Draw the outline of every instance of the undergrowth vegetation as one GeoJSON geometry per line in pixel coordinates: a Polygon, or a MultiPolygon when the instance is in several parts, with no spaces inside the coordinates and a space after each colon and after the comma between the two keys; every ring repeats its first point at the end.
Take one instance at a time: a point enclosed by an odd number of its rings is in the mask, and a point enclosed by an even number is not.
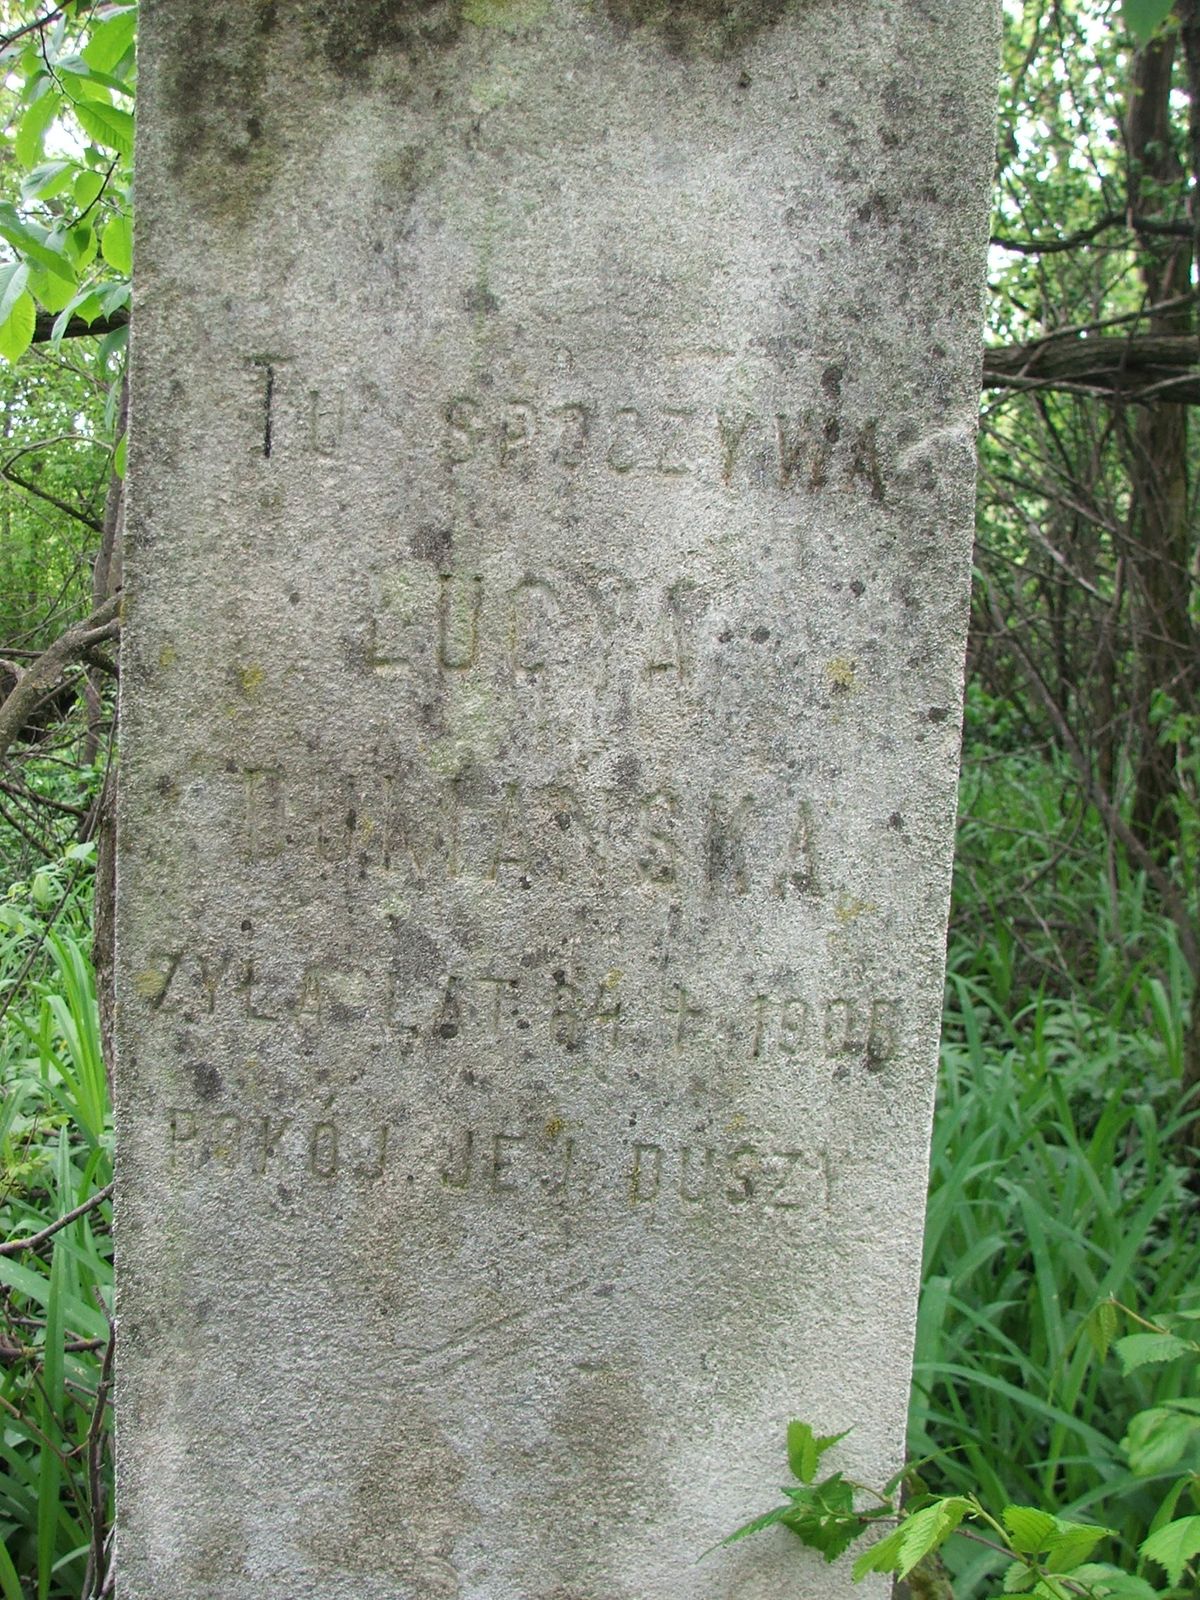
{"type": "Polygon", "coordinates": [[[95,1593],[106,1566],[111,1511],[109,1459],[112,1280],[110,1235],[112,1166],[111,1116],[90,959],[91,843],[80,843],[13,882],[0,909],[0,1234],[0,1366],[0,1588],[4,1600],[47,1600],[95,1593]]]}
{"type": "MultiPolygon", "coordinates": [[[[909,1449],[939,1492],[977,1495],[993,1505],[1029,1504],[1115,1529],[1105,1558],[1140,1572],[1138,1552],[1179,1473],[1200,1467],[1200,1450],[1191,1440],[1173,1460],[1131,1456],[1126,1434],[1134,1414],[1187,1393],[1191,1369],[1156,1362],[1128,1375],[1087,1330],[1096,1307],[1111,1298],[1146,1316],[1165,1316],[1200,1304],[1200,1219],[1186,1159],[1194,1116],[1181,1103],[1180,1084],[1190,980],[1172,921],[1154,913],[1144,880],[1109,851],[1097,818],[1073,801],[1073,785],[1052,754],[996,748],[989,705],[976,691],[969,706],[939,1090],[933,1145],[909,1449]]],[[[995,1551],[959,1538],[945,1552],[959,1600],[996,1591],[1002,1559],[995,1551]]]]}

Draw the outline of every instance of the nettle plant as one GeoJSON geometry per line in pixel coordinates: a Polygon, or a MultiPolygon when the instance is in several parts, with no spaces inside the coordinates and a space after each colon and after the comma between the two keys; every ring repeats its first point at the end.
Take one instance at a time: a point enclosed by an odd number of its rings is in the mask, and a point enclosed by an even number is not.
{"type": "Polygon", "coordinates": [[[856,1582],[874,1572],[905,1578],[956,1535],[982,1543],[1004,1559],[1003,1593],[1030,1595],[1036,1600],[1193,1600],[1200,1586],[1200,1346],[1200,1310],[1181,1311],[1152,1323],[1112,1299],[1095,1308],[1085,1328],[1101,1360],[1113,1349],[1126,1375],[1151,1365],[1184,1364],[1186,1393],[1135,1413],[1120,1444],[1135,1479],[1171,1482],[1132,1560],[1108,1559],[1117,1533],[1105,1525],[1060,1517],[1051,1507],[1010,1504],[991,1510],[972,1494],[936,1495],[925,1490],[914,1468],[906,1468],[881,1489],[868,1488],[836,1470],[826,1473],[824,1458],[847,1434],[818,1436],[807,1422],[793,1421],[787,1427],[788,1464],[796,1482],[781,1489],[783,1503],[754,1518],[721,1541],[725,1546],[771,1527],[782,1526],[830,1562],[842,1557],[865,1534],[890,1529],[856,1556],[852,1572],[856,1582]],[[1139,1330],[1116,1339],[1122,1314],[1139,1330]]]}

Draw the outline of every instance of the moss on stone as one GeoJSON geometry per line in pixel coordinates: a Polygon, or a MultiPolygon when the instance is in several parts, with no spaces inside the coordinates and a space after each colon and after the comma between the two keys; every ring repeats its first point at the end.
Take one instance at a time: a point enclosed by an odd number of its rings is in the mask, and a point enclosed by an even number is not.
{"type": "Polygon", "coordinates": [[[452,46],[461,35],[464,19],[464,0],[326,0],[311,8],[312,26],[316,31],[325,61],[342,77],[361,77],[376,55],[383,51],[411,52],[452,46]]]}
{"type": "Polygon", "coordinates": [[[237,225],[249,220],[262,196],[269,191],[278,170],[279,152],[270,137],[265,95],[268,60],[266,37],[277,26],[276,0],[249,0],[235,13],[214,10],[207,0],[177,0],[173,24],[178,42],[168,54],[163,90],[172,145],[169,158],[171,172],[185,187],[196,210],[209,220],[226,219],[237,225]]]}
{"type": "Polygon", "coordinates": [[[672,54],[690,57],[699,56],[724,57],[734,52],[764,29],[774,26],[794,4],[796,0],[603,0],[609,16],[622,30],[648,30],[656,33],[672,54]]]}

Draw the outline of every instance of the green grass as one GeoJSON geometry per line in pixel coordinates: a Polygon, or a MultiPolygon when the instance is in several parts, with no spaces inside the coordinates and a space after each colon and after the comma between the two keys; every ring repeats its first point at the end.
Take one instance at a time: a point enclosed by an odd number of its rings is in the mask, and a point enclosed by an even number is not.
{"type": "MultiPolygon", "coordinates": [[[[1172,1368],[1149,1368],[1125,1379],[1113,1360],[1099,1360],[1083,1330],[1089,1312],[1109,1295],[1145,1313],[1174,1311],[1200,1297],[1200,1217],[1181,1157],[1188,1125],[1178,1101],[1189,978],[1171,924],[1152,912],[1144,881],[1105,861],[1095,817],[1062,813],[1069,787],[1053,763],[1014,752],[966,779],[955,897],[909,1440],[911,1456],[935,1458],[925,1475],[942,1490],[979,1493],[987,1502],[1042,1505],[1114,1526],[1129,1570],[1173,1472],[1159,1482],[1132,1475],[1120,1444],[1129,1416],[1179,1391],[1187,1376],[1172,1368]]],[[[993,1592],[994,1558],[960,1541],[950,1556],[958,1600],[993,1592]]]]}
{"type": "MultiPolygon", "coordinates": [[[[106,1362],[111,1330],[111,1204],[105,1199],[39,1245],[0,1255],[0,1591],[4,1600],[54,1600],[91,1591],[110,1510],[106,1362]]],[[[57,869],[53,892],[20,885],[0,914],[0,1003],[8,1002],[0,1051],[0,1242],[24,1239],[94,1199],[112,1179],[111,1124],[92,973],[86,954],[86,852],[57,869]]]]}

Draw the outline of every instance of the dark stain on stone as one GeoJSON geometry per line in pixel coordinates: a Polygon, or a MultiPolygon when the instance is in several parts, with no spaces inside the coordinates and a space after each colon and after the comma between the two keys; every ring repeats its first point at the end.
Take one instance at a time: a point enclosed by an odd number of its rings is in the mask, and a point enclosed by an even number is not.
{"type": "Polygon", "coordinates": [[[433,562],[440,567],[449,559],[452,543],[452,529],[448,526],[426,523],[420,525],[410,537],[409,544],[410,552],[414,558],[433,562]]]}
{"type": "Polygon", "coordinates": [[[927,720],[932,723],[940,723],[945,721],[949,714],[947,708],[935,707],[931,707],[927,712],[927,720]]]}
{"type": "Polygon", "coordinates": [[[381,157],[376,166],[376,181],[378,190],[392,210],[407,210],[426,183],[433,166],[433,160],[429,148],[416,145],[406,145],[381,157]]]}
{"type": "Polygon", "coordinates": [[[821,379],[821,387],[824,394],[831,400],[835,402],[841,399],[841,387],[844,375],[844,369],[839,365],[830,365],[824,369],[821,379]]]}
{"type": "Polygon", "coordinates": [[[321,52],[329,66],[342,78],[362,78],[374,57],[382,52],[412,53],[450,47],[457,42],[464,25],[462,0],[327,0],[311,9],[311,27],[317,31],[321,52]]]}
{"type": "Polygon", "coordinates": [[[885,226],[890,225],[896,218],[898,211],[897,203],[890,197],[876,190],[858,209],[855,216],[859,222],[865,224],[877,222],[885,226]]]}
{"type": "Polygon", "coordinates": [[[222,1087],[222,1078],[216,1067],[211,1062],[198,1062],[189,1064],[196,1091],[201,1099],[207,1101],[218,1095],[222,1087]]]}
{"type": "Polygon", "coordinates": [[[765,29],[774,26],[792,7],[796,0],[603,0],[609,17],[621,32],[644,29],[656,32],[670,54],[687,58],[728,56],[765,29]]]}
{"type": "Polygon", "coordinates": [[[479,286],[471,286],[464,295],[464,306],[467,311],[473,314],[491,314],[499,310],[500,303],[496,296],[486,289],[479,286]]]}
{"type": "Polygon", "coordinates": [[[852,593],[856,598],[860,597],[865,593],[866,587],[865,583],[861,580],[856,579],[851,582],[849,586],[852,593]]]}
{"type": "Polygon", "coordinates": [[[890,815],[888,822],[888,828],[893,831],[902,831],[904,824],[902,815],[897,810],[890,815]]]}
{"type": "Polygon", "coordinates": [[[618,787],[626,793],[634,792],[641,787],[641,764],[637,757],[631,754],[623,754],[616,763],[616,779],[618,787]]]}
{"type": "Polygon", "coordinates": [[[266,83],[270,55],[261,38],[276,27],[277,7],[273,0],[249,0],[234,14],[214,15],[206,0],[176,0],[173,23],[174,43],[168,54],[163,86],[171,174],[184,185],[196,210],[210,220],[226,220],[235,225],[248,221],[277,175],[280,153],[269,136],[266,83]]]}
{"type": "Polygon", "coordinates": [[[770,637],[770,630],[764,626],[759,626],[752,630],[750,637],[754,643],[764,643],[768,641],[770,637]]]}

